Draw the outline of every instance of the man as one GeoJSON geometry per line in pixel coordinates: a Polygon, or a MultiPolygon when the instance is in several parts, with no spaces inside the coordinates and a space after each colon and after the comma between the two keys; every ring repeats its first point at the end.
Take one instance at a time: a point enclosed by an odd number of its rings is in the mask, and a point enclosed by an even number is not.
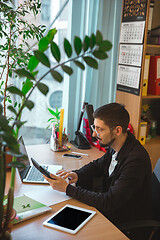
{"type": "Polygon", "coordinates": [[[86,165],[78,170],[67,172],[63,170],[58,171],[57,176],[53,175],[50,175],[56,179],[55,181],[45,177],[53,188],[53,189],[61,191],[74,198],[80,201],[90,205],[96,208],[111,221],[118,226],[123,223],[139,219],[147,219],[150,215],[151,182],[151,164],[148,154],[142,145],[135,138],[133,134],[126,131],[130,120],[128,112],[123,105],[116,103],[111,103],[98,108],[94,113],[93,137],[97,137],[100,145],[107,148],[107,152],[100,158],[86,165]],[[69,178],[69,183],[65,180],[69,178]],[[76,186],[71,185],[74,182],[76,186]]]}

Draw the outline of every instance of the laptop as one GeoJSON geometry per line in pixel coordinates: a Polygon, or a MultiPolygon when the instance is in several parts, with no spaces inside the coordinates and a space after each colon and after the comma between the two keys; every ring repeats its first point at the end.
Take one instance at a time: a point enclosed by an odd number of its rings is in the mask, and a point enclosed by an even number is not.
{"type": "MultiPolygon", "coordinates": [[[[18,141],[18,142],[20,145],[20,152],[24,154],[27,158],[20,157],[16,160],[22,163],[27,167],[25,168],[18,168],[18,171],[21,179],[23,183],[41,183],[48,184],[47,180],[43,177],[42,173],[35,167],[33,165],[28,156],[24,142],[22,136],[21,136],[18,141]]],[[[43,167],[48,171],[54,174],[59,170],[62,169],[62,165],[48,165],[42,164],[43,167]]]]}

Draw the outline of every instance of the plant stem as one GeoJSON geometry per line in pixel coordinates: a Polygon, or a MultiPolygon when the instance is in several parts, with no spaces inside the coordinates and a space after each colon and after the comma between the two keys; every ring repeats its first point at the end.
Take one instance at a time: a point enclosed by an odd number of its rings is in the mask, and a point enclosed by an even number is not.
{"type": "Polygon", "coordinates": [[[2,161],[0,161],[0,183],[2,187],[0,187],[0,232],[2,231],[2,227],[3,213],[3,204],[4,198],[3,200],[5,188],[6,171],[6,165],[5,156],[5,152],[4,148],[0,143],[0,159],[2,159],[2,161]]]}
{"type": "Polygon", "coordinates": [[[2,71],[0,75],[0,81],[2,79],[3,75],[7,62],[8,61],[6,61],[3,67],[2,71]]]}
{"type": "Polygon", "coordinates": [[[4,231],[7,231],[10,221],[12,213],[13,206],[14,196],[14,191],[12,187],[11,186],[8,193],[7,208],[6,217],[4,225],[4,231]]]}
{"type": "MultiPolygon", "coordinates": [[[[88,52],[84,52],[83,54],[77,56],[62,63],[57,64],[57,65],[50,69],[38,80],[29,93],[25,100],[29,100],[28,99],[33,91],[36,87],[39,82],[47,75],[52,71],[50,70],[54,70],[60,66],[61,66],[69,62],[71,62],[86,55],[87,54],[89,54],[93,52],[93,49],[88,52]]],[[[14,122],[12,126],[13,129],[14,127],[16,122],[19,117],[20,113],[21,114],[23,107],[24,109],[25,102],[24,100],[24,102],[19,110],[19,111],[14,122]]]]}
{"type": "Polygon", "coordinates": [[[10,55],[9,55],[11,44],[11,32],[12,22],[11,20],[10,29],[10,34],[8,48],[7,64],[7,70],[5,84],[4,95],[3,106],[4,110],[3,108],[4,114],[5,117],[6,115],[6,96],[7,86],[9,75],[9,63],[10,55]]]}
{"type": "MultiPolygon", "coordinates": [[[[14,191],[15,181],[15,177],[16,169],[17,168],[13,167],[11,169],[11,180],[10,187],[14,188],[13,189],[14,191]]],[[[15,162],[16,161],[16,157],[13,156],[12,158],[12,162],[15,162]]]]}

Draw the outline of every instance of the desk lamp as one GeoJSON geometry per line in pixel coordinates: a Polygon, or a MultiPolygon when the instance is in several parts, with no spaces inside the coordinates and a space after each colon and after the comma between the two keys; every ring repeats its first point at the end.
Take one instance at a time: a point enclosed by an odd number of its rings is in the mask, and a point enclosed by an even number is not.
{"type": "Polygon", "coordinates": [[[93,132],[92,127],[91,129],[91,125],[95,124],[94,123],[93,112],[94,112],[93,107],[93,105],[87,104],[85,109],[86,109],[87,114],[88,118],[89,127],[90,127],[91,140],[92,142],[96,142],[97,140],[98,139],[92,136],[93,132]]]}
{"type": "Polygon", "coordinates": [[[77,131],[75,131],[75,135],[76,135],[75,139],[72,141],[71,142],[74,146],[80,149],[90,149],[91,147],[89,142],[82,132],[80,132],[80,128],[82,120],[83,115],[85,110],[85,107],[89,104],[86,102],[84,102],[82,108],[79,121],[77,131]]]}

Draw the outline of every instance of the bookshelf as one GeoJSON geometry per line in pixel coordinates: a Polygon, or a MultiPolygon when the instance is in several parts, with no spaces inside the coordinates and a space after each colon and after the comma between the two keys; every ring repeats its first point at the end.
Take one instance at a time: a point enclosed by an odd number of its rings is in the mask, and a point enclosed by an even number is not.
{"type": "Polygon", "coordinates": [[[160,96],[154,95],[149,94],[149,95],[141,97],[144,99],[160,99],[160,96]]]}
{"type": "MultiPolygon", "coordinates": [[[[145,104],[148,104],[154,108],[157,102],[160,102],[160,95],[152,95],[142,96],[143,80],[144,73],[145,55],[160,55],[160,45],[150,44],[147,43],[148,33],[148,27],[150,7],[150,0],[145,0],[147,1],[142,0],[141,2],[146,4],[144,9],[144,13],[145,17],[141,20],[145,21],[143,41],[138,43],[143,47],[140,70],[141,71],[139,81],[139,90],[138,94],[134,94],[131,92],[124,90],[124,91],[118,88],[118,77],[117,75],[117,79],[116,102],[123,104],[124,104],[130,115],[130,122],[133,127],[135,136],[138,140],[140,128],[139,130],[142,110],[142,106],[145,104]]],[[[160,157],[160,150],[159,152],[160,144],[160,136],[156,136],[155,138],[151,138],[150,140],[146,140],[146,142],[144,146],[148,152],[151,158],[152,166],[153,169],[157,161],[160,157]]],[[[155,0],[154,3],[152,22],[152,28],[154,28],[160,26],[159,18],[160,6],[160,2],[159,0],[155,0]]],[[[123,0],[122,11],[121,30],[121,32],[123,27],[122,25],[124,22],[124,14],[125,6],[130,1],[124,0],[123,0]]],[[[121,35],[120,38],[120,45],[124,44],[121,40],[121,35]]],[[[135,5],[137,1],[132,1],[132,4],[135,5]]],[[[128,21],[134,21],[134,20],[130,18],[128,21]]],[[[120,55],[120,49],[119,51],[119,57],[120,55]]],[[[138,20],[140,19],[136,20],[135,21],[140,21],[138,20]]],[[[152,115],[151,118],[153,117],[152,115]]]]}

